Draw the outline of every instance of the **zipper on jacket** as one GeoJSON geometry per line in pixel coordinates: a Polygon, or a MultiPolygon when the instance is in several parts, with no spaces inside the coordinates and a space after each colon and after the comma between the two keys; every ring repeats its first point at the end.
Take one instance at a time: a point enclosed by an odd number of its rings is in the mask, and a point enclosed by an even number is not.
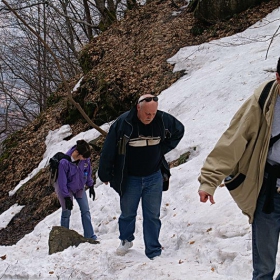
{"type": "MultiPolygon", "coordinates": [[[[126,153],[125,151],[124,158],[124,162],[122,168],[121,178],[120,185],[120,193],[122,196],[122,187],[123,177],[125,164],[126,158],[126,153]]],[[[131,123],[129,123],[126,119],[125,121],[126,123],[131,126],[131,132],[129,136],[129,140],[130,139],[133,131],[133,127],[131,123]]]]}

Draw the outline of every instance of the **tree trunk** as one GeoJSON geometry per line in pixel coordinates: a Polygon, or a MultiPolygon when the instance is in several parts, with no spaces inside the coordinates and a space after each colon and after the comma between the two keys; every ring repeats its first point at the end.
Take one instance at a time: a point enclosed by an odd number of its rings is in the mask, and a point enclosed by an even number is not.
{"type": "Polygon", "coordinates": [[[83,0],[84,7],[85,13],[86,21],[89,25],[87,27],[87,33],[89,41],[90,41],[94,38],[93,37],[92,27],[90,26],[92,23],[90,11],[88,3],[88,0],[83,0]]]}

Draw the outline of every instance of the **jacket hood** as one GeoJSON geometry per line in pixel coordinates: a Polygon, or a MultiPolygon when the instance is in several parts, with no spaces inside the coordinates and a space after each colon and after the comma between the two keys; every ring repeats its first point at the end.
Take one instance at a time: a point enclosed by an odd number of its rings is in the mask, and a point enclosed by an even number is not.
{"type": "Polygon", "coordinates": [[[76,145],[74,146],[69,150],[65,153],[71,157],[72,153],[75,151],[76,147],[76,145]]]}

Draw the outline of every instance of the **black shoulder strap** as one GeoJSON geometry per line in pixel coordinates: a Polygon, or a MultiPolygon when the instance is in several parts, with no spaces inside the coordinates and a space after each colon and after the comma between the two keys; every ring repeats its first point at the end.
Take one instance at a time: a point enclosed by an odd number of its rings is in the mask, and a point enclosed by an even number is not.
{"type": "Polygon", "coordinates": [[[274,80],[273,80],[269,82],[268,82],[263,89],[261,94],[259,98],[259,104],[262,111],[264,107],[264,105],[265,103],[271,88],[274,82],[274,80]]]}
{"type": "Polygon", "coordinates": [[[269,144],[269,148],[271,148],[274,144],[274,143],[280,139],[280,132],[279,134],[271,138],[269,144]]]}

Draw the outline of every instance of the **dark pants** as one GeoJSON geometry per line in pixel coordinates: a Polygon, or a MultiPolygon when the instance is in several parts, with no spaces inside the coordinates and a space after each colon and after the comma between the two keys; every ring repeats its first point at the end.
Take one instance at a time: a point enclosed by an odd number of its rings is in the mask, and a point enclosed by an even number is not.
{"type": "MultiPolygon", "coordinates": [[[[280,195],[275,190],[273,196],[274,206],[274,210],[271,214],[266,214],[262,211],[266,196],[267,195],[263,192],[260,193],[257,204],[257,208],[254,215],[254,220],[252,226],[252,238],[253,260],[253,280],[273,280],[273,276],[275,272],[276,256],[278,248],[278,244],[280,229],[280,195]]],[[[276,279],[276,280],[280,280],[280,273],[276,279]]]]}

